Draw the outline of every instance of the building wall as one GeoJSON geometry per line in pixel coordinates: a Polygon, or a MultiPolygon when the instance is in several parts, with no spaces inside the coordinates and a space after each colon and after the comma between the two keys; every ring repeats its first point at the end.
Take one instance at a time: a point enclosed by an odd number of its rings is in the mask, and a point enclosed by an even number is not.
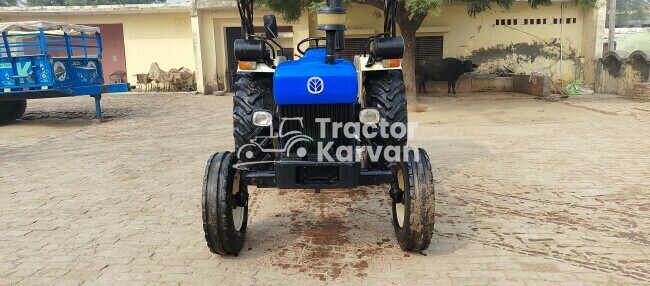
{"type": "MultiPolygon", "coordinates": [[[[595,60],[600,57],[602,48],[598,48],[599,34],[603,29],[598,26],[604,19],[603,7],[595,10],[583,10],[570,3],[553,2],[552,6],[543,6],[533,11],[526,2],[515,2],[510,10],[499,9],[481,14],[474,18],[468,17],[465,4],[445,4],[440,16],[432,15],[427,17],[418,32],[418,36],[444,36],[443,57],[460,57],[472,60],[480,65],[478,72],[483,73],[507,72],[524,73],[539,71],[550,76],[554,79],[566,82],[579,78],[591,82],[595,60]],[[546,24],[524,25],[524,19],[545,20],[546,24]],[[568,24],[553,24],[554,18],[572,19],[568,24]],[[513,21],[510,25],[497,24],[501,19],[513,21]]],[[[225,75],[227,63],[225,27],[240,27],[239,15],[234,7],[195,7],[190,5],[187,12],[159,13],[154,9],[133,14],[46,16],[1,16],[0,21],[22,21],[39,19],[84,24],[124,24],[125,54],[129,82],[134,82],[134,74],[148,72],[151,63],[157,62],[162,69],[186,67],[197,71],[199,86],[216,81],[216,75],[225,75]]],[[[383,20],[382,11],[366,5],[353,5],[348,8],[347,37],[367,37],[383,30],[383,20]]],[[[322,31],[315,30],[317,25],[314,14],[304,13],[303,17],[294,23],[286,23],[278,16],[279,26],[293,26],[293,37],[278,39],[283,44],[294,49],[299,41],[310,36],[324,35],[322,31]]],[[[262,26],[262,16],[272,12],[258,8],[255,15],[255,25],[262,26]]]]}
{"type": "Polygon", "coordinates": [[[650,53],[650,28],[617,28],[615,37],[616,45],[616,50],[621,50],[631,52],[639,50],[650,53]]]}
{"type": "MultiPolygon", "coordinates": [[[[102,67],[104,75],[104,83],[112,83],[111,78],[112,74],[119,71],[128,72],[126,65],[124,37],[123,27],[122,24],[96,24],[101,30],[103,49],[102,55],[103,59],[102,63],[102,67]]],[[[129,79],[122,78],[121,81],[129,79]]]]}
{"type": "Polygon", "coordinates": [[[597,81],[595,86],[597,92],[616,94],[624,96],[635,97],[635,92],[634,88],[635,84],[648,82],[650,75],[650,59],[646,53],[639,51],[632,53],[621,51],[614,51],[606,53],[603,59],[597,63],[597,81]]]}
{"type": "MultiPolygon", "coordinates": [[[[216,80],[216,75],[224,76],[227,66],[227,55],[225,37],[225,29],[228,27],[241,27],[241,23],[238,11],[230,9],[231,10],[203,10],[199,11],[199,16],[201,28],[201,44],[203,77],[206,84],[214,83],[216,80]]],[[[286,48],[294,48],[300,40],[309,37],[308,15],[304,15],[300,20],[294,23],[287,23],[278,15],[278,26],[293,26],[293,37],[283,38],[279,38],[278,42],[286,48]]],[[[271,14],[271,11],[263,9],[255,10],[255,20],[254,25],[259,26],[263,26],[262,16],[266,14],[271,14]]]]}
{"type": "Polygon", "coordinates": [[[189,11],[185,13],[172,13],[156,14],[152,13],[142,14],[86,15],[50,16],[2,16],[1,21],[22,21],[35,20],[56,21],[80,24],[123,24],[124,34],[126,66],[128,74],[127,80],[132,83],[136,81],[134,75],[140,73],[148,73],[150,67],[153,62],[157,62],[162,69],[167,70],[174,68],[186,67],[195,70],[194,53],[192,46],[192,33],[190,23],[189,11]]]}
{"type": "Polygon", "coordinates": [[[583,11],[582,48],[581,54],[583,61],[583,66],[584,76],[580,78],[586,83],[593,84],[597,82],[597,72],[599,61],[603,54],[603,47],[605,40],[602,34],[606,34],[604,30],[606,18],[606,10],[607,2],[604,0],[598,0],[596,4],[596,8],[583,11]]]}
{"type": "MultiPolygon", "coordinates": [[[[439,16],[431,15],[427,17],[418,32],[418,36],[444,36],[443,57],[461,57],[470,59],[480,64],[478,72],[487,73],[510,70],[516,73],[529,73],[533,71],[539,71],[548,75],[557,80],[569,81],[583,76],[584,53],[582,44],[583,38],[583,20],[586,12],[571,3],[553,2],[552,6],[542,6],[533,11],[527,3],[516,2],[510,10],[500,9],[480,14],[475,18],[468,17],[466,4],[445,4],[439,16]],[[546,19],[546,24],[524,25],[524,19],[546,19]],[[517,24],[505,25],[496,25],[496,19],[517,19],[517,24]],[[553,24],[553,18],[571,18],[571,24],[553,24]],[[576,17],[576,23],[572,22],[576,17]]],[[[383,28],[382,11],[368,6],[352,6],[348,10],[348,36],[365,35],[381,32],[383,28]]],[[[311,34],[318,34],[312,19],[311,34]]],[[[595,26],[591,26],[586,29],[596,30],[595,26]]],[[[594,57],[592,52],[589,57],[594,57]]]]}

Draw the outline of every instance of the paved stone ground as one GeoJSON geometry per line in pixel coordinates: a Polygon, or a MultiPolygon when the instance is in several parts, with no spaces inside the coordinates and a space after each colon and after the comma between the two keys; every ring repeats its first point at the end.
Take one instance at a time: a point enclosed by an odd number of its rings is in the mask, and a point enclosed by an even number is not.
{"type": "Polygon", "coordinates": [[[402,252],[396,244],[390,220],[387,188],[370,188],[315,194],[310,191],[252,190],[251,215],[247,244],[238,258],[221,258],[210,253],[205,244],[201,222],[200,192],[205,163],[212,152],[232,149],[230,109],[231,97],[152,95],[107,95],[103,103],[112,122],[93,124],[91,98],[31,101],[25,121],[0,125],[0,284],[198,284],[228,285],[255,284],[360,284],[533,284],[650,284],[650,198],[650,105],[607,96],[576,97],[564,102],[548,102],[510,94],[472,94],[454,98],[425,98],[429,111],[411,115],[410,121],[421,124],[413,144],[427,148],[433,160],[437,192],[437,222],[431,248],[419,254],[402,252]]]}

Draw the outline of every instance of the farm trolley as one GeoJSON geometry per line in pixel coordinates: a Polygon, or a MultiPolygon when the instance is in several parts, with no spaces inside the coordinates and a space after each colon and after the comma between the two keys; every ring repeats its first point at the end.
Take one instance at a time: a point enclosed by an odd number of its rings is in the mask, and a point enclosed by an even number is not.
{"type": "Polygon", "coordinates": [[[36,21],[0,23],[0,30],[2,38],[0,42],[0,121],[21,119],[25,111],[27,99],[34,99],[79,96],[92,96],[95,100],[96,114],[97,118],[102,118],[101,105],[101,95],[107,93],[126,92],[130,89],[128,83],[116,84],[105,84],[103,79],[102,60],[102,41],[99,28],[87,26],[56,22],[36,21]]]}

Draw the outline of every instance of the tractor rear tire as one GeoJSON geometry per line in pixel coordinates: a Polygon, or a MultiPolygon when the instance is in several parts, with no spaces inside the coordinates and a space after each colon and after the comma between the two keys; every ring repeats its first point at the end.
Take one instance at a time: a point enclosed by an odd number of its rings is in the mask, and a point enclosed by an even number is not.
{"type": "Polygon", "coordinates": [[[22,118],[26,110],[27,102],[26,100],[17,100],[13,101],[8,101],[0,102],[0,121],[6,121],[17,120],[22,118]]]}
{"type": "MultiPolygon", "coordinates": [[[[402,71],[398,70],[370,72],[366,73],[366,80],[365,85],[367,106],[377,108],[381,116],[388,124],[392,125],[398,123],[404,124],[405,127],[408,122],[408,114],[406,94],[402,71]]],[[[408,136],[406,130],[404,130],[404,135],[399,137],[393,136],[392,135],[387,138],[381,138],[381,136],[376,136],[373,140],[374,144],[382,146],[406,146],[408,136]]]]}
{"type": "Polygon", "coordinates": [[[243,175],[237,170],[232,167],[237,161],[236,157],[230,152],[215,153],[209,160],[203,181],[202,204],[202,214],[204,231],[207,244],[211,252],[224,256],[231,255],[238,255],[245,241],[248,216],[248,198],[247,185],[243,175]]]}
{"type": "Polygon", "coordinates": [[[406,161],[399,164],[394,172],[397,185],[402,191],[401,202],[393,200],[392,206],[393,220],[393,224],[399,245],[405,251],[419,252],[428,248],[432,237],[435,223],[435,194],[434,183],[431,166],[428,155],[424,149],[419,148],[415,150],[409,148],[406,161]]]}
{"type": "MultiPolygon", "coordinates": [[[[254,125],[252,121],[252,116],[255,111],[262,110],[272,111],[273,105],[273,75],[264,73],[247,73],[241,75],[240,79],[235,83],[236,91],[234,98],[233,118],[234,126],[233,130],[236,152],[242,147],[248,144],[258,136],[270,136],[270,127],[259,127],[254,125]]],[[[239,158],[241,162],[256,162],[273,160],[273,154],[264,152],[256,148],[252,150],[245,150],[253,152],[250,158],[243,155],[239,158]]],[[[264,138],[257,142],[262,148],[270,148],[273,144],[272,139],[268,138],[264,138]]]]}

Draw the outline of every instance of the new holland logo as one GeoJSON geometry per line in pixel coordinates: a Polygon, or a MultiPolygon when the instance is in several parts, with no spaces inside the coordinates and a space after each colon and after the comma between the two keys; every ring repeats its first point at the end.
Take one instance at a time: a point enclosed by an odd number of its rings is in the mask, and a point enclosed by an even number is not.
{"type": "Polygon", "coordinates": [[[319,94],[323,92],[324,88],[324,82],[322,78],[318,77],[312,77],[308,79],[307,83],[307,87],[308,91],[312,94],[319,94]]]}

